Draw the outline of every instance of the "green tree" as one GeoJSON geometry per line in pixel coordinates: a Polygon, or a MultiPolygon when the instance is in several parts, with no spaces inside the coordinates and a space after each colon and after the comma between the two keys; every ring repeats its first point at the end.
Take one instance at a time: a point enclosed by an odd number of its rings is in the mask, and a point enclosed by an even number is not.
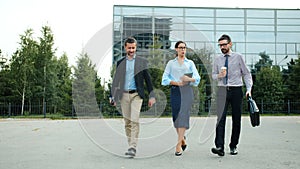
{"type": "MultiPolygon", "coordinates": [[[[102,114],[108,117],[110,117],[121,116],[121,115],[118,111],[119,109],[114,106],[112,106],[109,104],[109,100],[106,101],[108,102],[103,102],[104,105],[102,109],[102,114]]],[[[107,94],[107,99],[111,96],[112,92],[111,94],[112,80],[115,74],[116,68],[116,64],[115,64],[111,66],[110,76],[112,77],[110,81],[108,83],[108,90],[105,90],[106,96],[107,94]]]]}
{"type": "Polygon", "coordinates": [[[3,102],[1,103],[5,102],[7,94],[6,95],[7,91],[10,91],[10,89],[7,82],[8,82],[8,76],[7,74],[9,67],[10,66],[6,65],[7,60],[8,59],[2,56],[2,52],[0,48],[0,103],[3,102]]]}
{"type": "Polygon", "coordinates": [[[72,84],[71,69],[68,65],[67,55],[63,54],[59,60],[55,55],[54,40],[54,36],[49,26],[43,26],[41,30],[42,35],[36,39],[33,36],[34,33],[32,29],[27,29],[23,35],[20,35],[20,39],[19,46],[12,56],[10,64],[3,65],[4,67],[1,71],[0,95],[1,97],[0,101],[6,104],[11,103],[16,116],[18,114],[24,115],[26,113],[40,113],[47,109],[47,111],[56,113],[59,112],[63,114],[70,112],[72,103],[72,84]],[[46,104],[42,104],[40,103],[48,103],[46,104]]]}
{"type": "Polygon", "coordinates": [[[32,91],[34,79],[34,69],[35,57],[37,56],[38,50],[38,44],[33,38],[33,30],[31,29],[27,29],[29,30],[26,30],[24,35],[20,35],[21,42],[18,44],[20,44],[20,48],[12,55],[11,64],[11,69],[10,73],[12,88],[12,97],[11,101],[15,101],[17,103],[22,103],[21,106],[21,115],[25,114],[24,113],[24,108],[25,100],[26,98],[30,99],[32,95],[32,91]]]}
{"type": "MultiPolygon", "coordinates": [[[[294,102],[300,102],[300,96],[299,98],[300,92],[300,84],[299,86],[300,78],[300,53],[299,53],[297,58],[294,63],[289,65],[290,67],[290,73],[287,82],[288,88],[287,95],[287,99],[288,99],[294,102]]],[[[297,110],[299,110],[300,108],[299,106],[297,110]]]]}
{"type": "Polygon", "coordinates": [[[269,67],[269,69],[272,65],[273,60],[271,60],[269,55],[266,54],[266,52],[260,52],[259,55],[261,57],[257,63],[255,63],[254,68],[252,64],[252,66],[251,73],[253,81],[252,94],[255,94],[256,92],[256,88],[260,88],[259,87],[256,82],[257,80],[257,75],[261,70],[261,69],[265,67],[269,67]]]}
{"type": "Polygon", "coordinates": [[[254,66],[254,68],[252,64],[251,72],[254,85],[256,81],[256,74],[260,71],[262,67],[268,67],[272,66],[272,64],[273,60],[271,60],[269,55],[267,55],[265,51],[264,52],[260,52],[259,55],[261,58],[259,60],[254,66]]]}
{"type": "Polygon", "coordinates": [[[292,58],[288,64],[287,62],[287,69],[286,69],[282,67],[283,68],[282,71],[283,75],[283,79],[284,85],[287,85],[287,82],[290,74],[292,70],[293,65],[295,65],[295,62],[293,58],[292,58]]]}
{"type": "MultiPolygon", "coordinates": [[[[174,58],[175,55],[174,51],[171,51],[166,49],[162,49],[163,47],[163,43],[161,38],[157,35],[154,36],[153,44],[149,45],[149,55],[147,58],[149,62],[148,67],[149,65],[149,72],[151,76],[151,80],[154,88],[160,90],[160,92],[156,91],[156,98],[157,104],[154,106],[159,106],[155,109],[159,111],[160,112],[155,112],[154,115],[156,115],[156,113],[163,113],[160,115],[167,116],[171,114],[171,108],[169,98],[170,94],[170,90],[169,86],[163,86],[161,85],[162,77],[166,63],[171,59],[174,58]]],[[[144,100],[144,105],[147,105],[147,100],[144,100]]],[[[148,96],[148,92],[146,96],[147,98],[148,96]]],[[[141,110],[144,111],[146,110],[141,110]]]]}
{"type": "Polygon", "coordinates": [[[269,67],[271,66],[265,66],[267,67],[262,67],[258,73],[257,72],[256,91],[257,92],[253,93],[253,94],[257,101],[258,102],[263,101],[265,105],[264,110],[272,112],[281,111],[282,109],[282,105],[284,101],[284,94],[282,76],[279,67],[277,66],[269,67]]]}
{"type": "MultiPolygon", "coordinates": [[[[50,27],[48,26],[43,26],[41,30],[42,36],[38,38],[39,40],[38,49],[38,53],[36,56],[34,64],[35,68],[35,72],[36,82],[34,90],[35,98],[38,102],[38,100],[42,100],[43,105],[43,109],[41,110],[45,110],[46,103],[49,104],[48,108],[50,108],[50,105],[56,105],[57,93],[56,87],[58,82],[57,75],[56,63],[54,59],[54,55],[56,50],[53,46],[54,46],[54,36],[50,27]]],[[[48,111],[54,112],[54,110],[52,106],[52,110],[53,111],[49,110],[48,111]]]]}
{"type": "Polygon", "coordinates": [[[66,53],[64,53],[57,61],[57,65],[56,70],[57,74],[58,82],[56,87],[57,91],[56,103],[58,111],[62,114],[67,115],[72,111],[72,86],[71,69],[68,65],[68,58],[66,53]]]}
{"type": "Polygon", "coordinates": [[[260,71],[262,67],[271,66],[272,66],[272,64],[273,60],[271,60],[269,55],[267,55],[265,51],[264,52],[260,52],[259,55],[261,58],[255,65],[255,69],[257,71],[255,71],[256,73],[260,71]]]}
{"type": "Polygon", "coordinates": [[[109,97],[110,93],[109,92],[105,90],[105,81],[103,81],[103,85],[102,86],[101,81],[102,79],[97,75],[96,74],[95,81],[95,89],[97,104],[101,107],[99,107],[101,112],[103,116],[109,116],[111,112],[107,111],[107,107],[109,107],[109,97]]]}
{"type": "Polygon", "coordinates": [[[212,92],[211,87],[212,86],[210,77],[209,75],[211,71],[211,66],[210,66],[212,62],[211,60],[211,56],[213,53],[212,51],[204,48],[200,49],[195,49],[197,50],[187,49],[187,58],[193,60],[196,66],[198,71],[201,78],[200,84],[198,86],[198,92],[196,97],[198,98],[199,103],[195,103],[194,105],[198,105],[197,109],[198,115],[206,111],[207,101],[211,96],[212,92]]]}
{"type": "Polygon", "coordinates": [[[87,54],[87,53],[82,52],[78,58],[77,63],[77,67],[74,68],[74,78],[72,90],[73,103],[75,108],[76,114],[77,116],[82,117],[99,117],[99,110],[95,94],[95,89],[96,75],[95,66],[90,59],[87,54]]]}
{"type": "MultiPolygon", "coordinates": [[[[1,52],[1,48],[0,50],[0,106],[8,106],[10,99],[11,94],[12,96],[11,89],[10,81],[9,72],[10,72],[9,67],[6,63],[6,58],[2,57],[1,52]]],[[[2,109],[0,113],[0,114],[5,115],[8,111],[9,110],[5,111],[2,109]]]]}

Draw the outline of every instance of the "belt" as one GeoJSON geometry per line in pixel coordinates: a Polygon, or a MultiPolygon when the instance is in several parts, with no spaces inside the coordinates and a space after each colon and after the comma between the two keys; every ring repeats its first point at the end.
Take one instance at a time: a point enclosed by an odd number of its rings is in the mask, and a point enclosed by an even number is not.
{"type": "Polygon", "coordinates": [[[130,90],[128,91],[124,90],[124,93],[127,93],[131,94],[137,92],[136,90],[130,90]]]}
{"type": "Polygon", "coordinates": [[[231,90],[240,89],[243,87],[241,86],[219,86],[219,88],[226,88],[226,90],[231,90]]]}

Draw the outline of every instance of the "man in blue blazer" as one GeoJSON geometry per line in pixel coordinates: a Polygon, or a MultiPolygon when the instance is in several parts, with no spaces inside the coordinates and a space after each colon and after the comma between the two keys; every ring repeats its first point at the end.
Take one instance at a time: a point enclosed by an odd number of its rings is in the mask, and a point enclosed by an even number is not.
{"type": "Polygon", "coordinates": [[[136,150],[139,132],[139,119],[141,107],[144,99],[145,99],[144,84],[145,82],[150,96],[148,103],[148,106],[151,107],[155,102],[153,87],[150,75],[148,71],[148,63],[146,59],[136,56],[137,42],[133,37],[130,37],[125,40],[124,45],[126,52],[126,57],[124,57],[118,61],[115,74],[113,81],[111,90],[112,98],[110,101],[112,105],[116,106],[116,102],[121,104],[121,108],[125,123],[125,130],[129,146],[128,151],[124,154],[130,157],[134,157],[136,154],[136,150]]]}

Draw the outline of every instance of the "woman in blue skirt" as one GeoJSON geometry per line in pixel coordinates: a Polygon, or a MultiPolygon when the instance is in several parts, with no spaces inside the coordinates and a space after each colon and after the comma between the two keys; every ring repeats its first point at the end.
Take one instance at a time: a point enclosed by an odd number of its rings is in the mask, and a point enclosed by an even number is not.
{"type": "Polygon", "coordinates": [[[185,138],[185,131],[189,128],[190,112],[194,97],[192,86],[197,86],[200,81],[200,77],[193,61],[186,58],[185,56],[187,47],[186,48],[186,43],[182,41],[178,41],[175,45],[175,49],[177,53],[176,59],[169,60],[165,68],[162,79],[162,85],[171,85],[171,103],[172,115],[173,123],[177,133],[178,137],[178,141],[176,147],[175,155],[180,156],[187,146],[185,138]]]}

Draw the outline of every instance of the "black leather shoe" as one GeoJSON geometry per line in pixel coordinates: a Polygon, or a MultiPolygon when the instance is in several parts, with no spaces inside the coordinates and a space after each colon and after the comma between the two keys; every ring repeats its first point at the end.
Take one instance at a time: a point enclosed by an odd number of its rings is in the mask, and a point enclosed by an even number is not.
{"type": "Polygon", "coordinates": [[[237,155],[238,153],[237,149],[235,148],[230,148],[230,154],[233,155],[237,155]]]}
{"type": "Polygon", "coordinates": [[[211,149],[212,153],[217,154],[220,156],[224,156],[224,150],[222,148],[218,147],[219,148],[213,148],[211,149]]]}

